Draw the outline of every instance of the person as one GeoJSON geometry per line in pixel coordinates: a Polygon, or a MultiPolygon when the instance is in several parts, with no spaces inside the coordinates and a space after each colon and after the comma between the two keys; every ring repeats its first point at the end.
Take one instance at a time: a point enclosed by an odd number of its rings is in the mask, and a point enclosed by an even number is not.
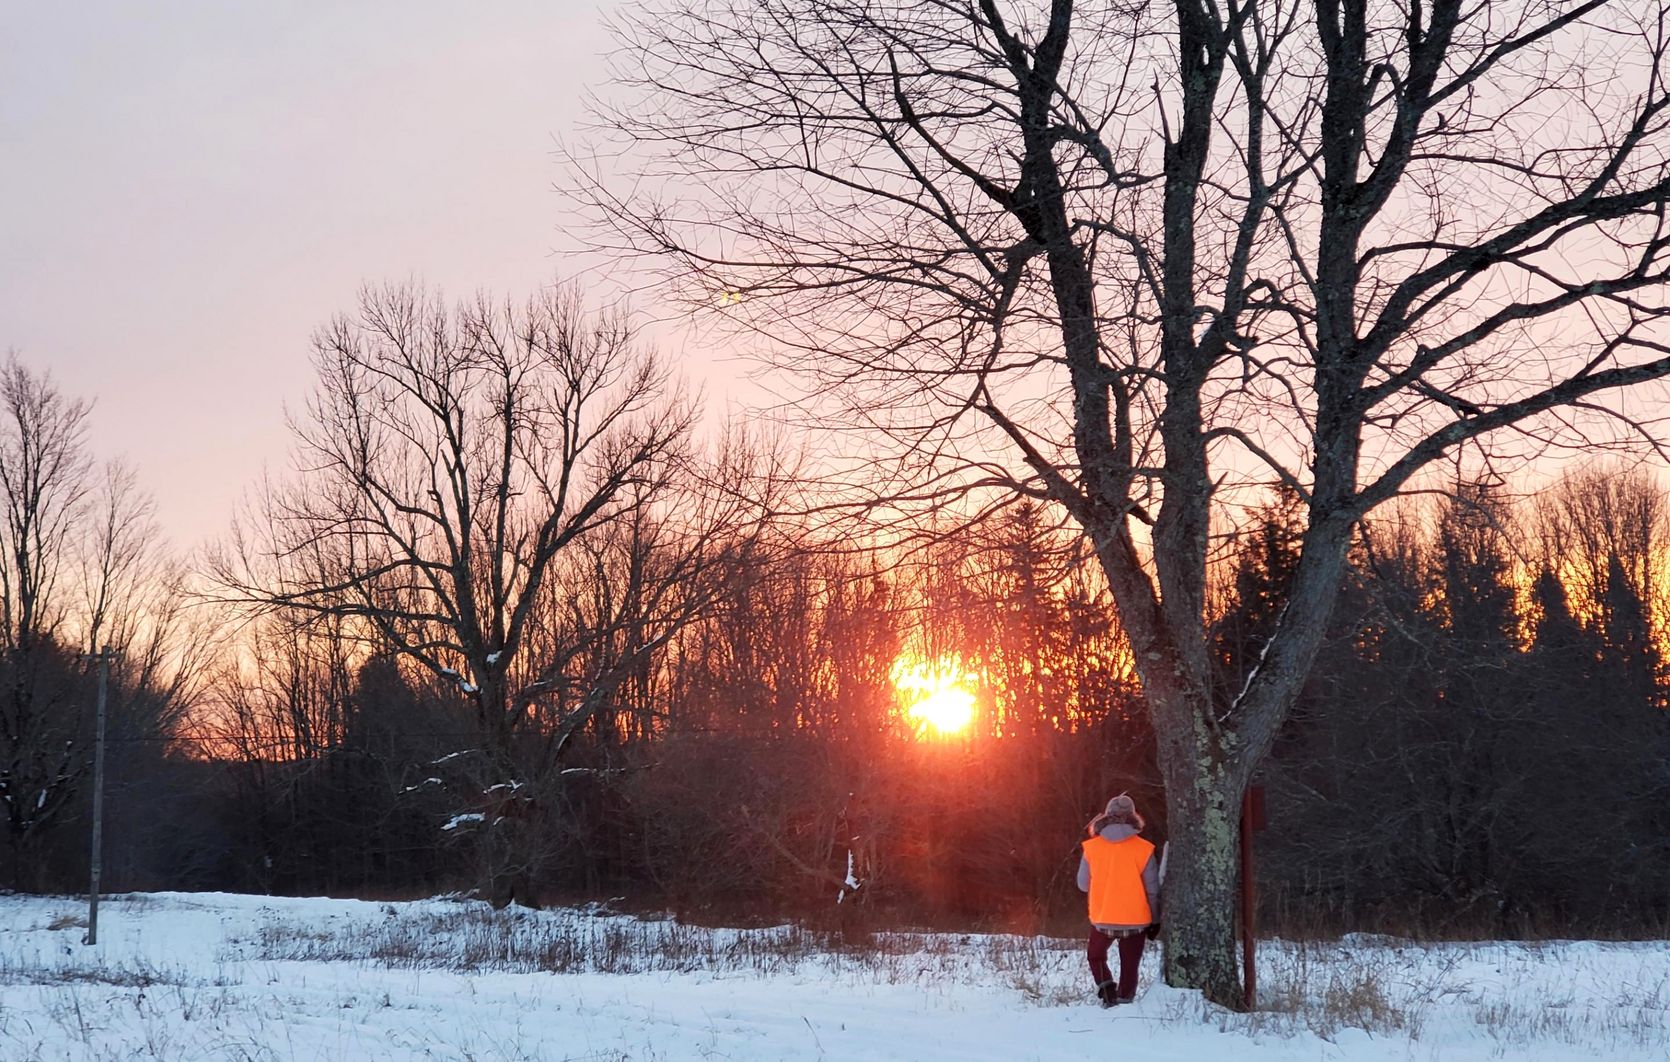
{"type": "Polygon", "coordinates": [[[1088,824],[1089,839],[1083,842],[1077,880],[1079,889],[1087,894],[1091,928],[1086,952],[1099,999],[1104,1007],[1133,1002],[1145,940],[1157,935],[1160,914],[1159,877],[1154,845],[1138,835],[1145,825],[1130,796],[1123,794],[1110,799],[1104,812],[1088,824]],[[1109,968],[1108,952],[1117,940],[1120,972],[1116,983],[1109,968]]]}

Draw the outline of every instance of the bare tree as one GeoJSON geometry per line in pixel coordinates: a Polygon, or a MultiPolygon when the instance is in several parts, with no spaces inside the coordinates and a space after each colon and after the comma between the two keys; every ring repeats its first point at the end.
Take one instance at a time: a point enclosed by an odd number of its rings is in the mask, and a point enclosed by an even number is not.
{"type": "Polygon", "coordinates": [[[92,760],[87,722],[91,697],[76,650],[105,644],[123,651],[111,700],[111,732],[120,739],[168,734],[191,699],[207,643],[205,627],[187,617],[180,589],[184,576],[151,517],[153,505],[129,471],[116,462],[96,471],[84,436],[89,404],[63,395],[49,375],[33,372],[12,354],[0,370],[0,669],[0,792],[17,882],[34,888],[42,883],[40,845],[81,791],[92,760]]]}
{"type": "Polygon", "coordinates": [[[0,490],[4,491],[5,556],[0,568],[0,635],[7,647],[23,650],[57,633],[65,618],[60,582],[72,562],[77,531],[88,511],[87,502],[92,485],[91,464],[85,441],[86,401],[67,399],[49,378],[32,372],[10,353],[0,375],[0,397],[5,435],[0,445],[0,490]]]}
{"type": "MultiPolygon", "coordinates": [[[[587,315],[574,289],[553,286],[519,306],[478,298],[453,310],[417,286],[365,289],[357,315],[330,323],[314,339],[319,385],[296,431],[298,477],[267,491],[251,533],[241,529],[212,562],[218,581],[259,610],[339,622],[364,653],[388,653],[469,707],[485,758],[448,760],[470,809],[513,793],[517,815],[551,795],[538,787],[561,786],[556,763],[578,733],[644,724],[656,712],[644,684],[648,659],[710,601],[725,565],[752,547],[767,514],[753,477],[758,451],[733,436],[712,459],[700,454],[692,436],[698,410],[621,314],[587,315]]],[[[510,844],[491,877],[509,874],[528,889],[530,844],[510,844]]],[[[511,817],[472,809],[456,825],[511,817]]],[[[507,820],[504,832],[530,833],[507,820]]]]}
{"type": "Polygon", "coordinates": [[[90,465],[84,438],[87,404],[64,397],[49,378],[31,372],[11,353],[0,373],[0,500],[4,507],[4,556],[0,560],[0,643],[4,649],[5,688],[0,697],[0,795],[5,803],[7,832],[18,882],[23,885],[27,852],[72,798],[88,761],[81,743],[81,707],[75,695],[74,663],[54,639],[66,619],[64,586],[73,557],[77,528],[87,511],[90,465]]]}
{"type": "Polygon", "coordinates": [[[112,735],[118,739],[161,736],[174,733],[198,697],[212,657],[220,648],[218,617],[193,608],[192,571],[173,550],[155,519],[155,500],[140,487],[136,473],[120,461],[110,461],[91,482],[75,549],[77,598],[67,636],[73,644],[89,647],[114,647],[121,653],[117,669],[121,691],[112,714],[112,735]]]}
{"type": "Polygon", "coordinates": [[[1564,476],[1535,500],[1535,532],[1542,563],[1563,581],[1581,611],[1600,618],[1603,627],[1615,622],[1610,613],[1613,595],[1623,589],[1647,607],[1653,643],[1661,640],[1659,626],[1664,620],[1663,588],[1660,582],[1667,533],[1670,529],[1670,505],[1655,478],[1646,469],[1599,465],[1564,476]]]}
{"type": "Polygon", "coordinates": [[[368,638],[385,643],[472,702],[484,734],[501,749],[527,709],[530,691],[513,687],[536,602],[556,560],[578,541],[634,505],[636,483],[665,482],[684,447],[694,413],[670,389],[665,369],[638,348],[624,318],[586,319],[573,292],[552,288],[521,307],[479,299],[453,313],[437,296],[409,285],[364,289],[356,317],[339,317],[314,337],[319,382],[304,419],[294,422],[300,477],[270,490],[263,501],[264,540],[236,539],[215,561],[217,576],[256,602],[361,620],[368,638]]]}
{"type": "Polygon", "coordinates": [[[1670,373],[1665,319],[1669,9],[1662,0],[1439,0],[1426,4],[1333,0],[922,0],[668,0],[623,23],[622,100],[601,110],[608,150],[575,157],[574,178],[595,208],[599,245],[651,257],[684,297],[768,338],[769,358],[805,377],[819,416],[893,442],[892,461],[869,468],[873,489],[897,504],[985,488],[1062,504],[1090,536],[1129,637],[1159,740],[1173,837],[1165,967],[1168,980],[1240,1006],[1233,928],[1238,806],[1252,770],[1270,747],[1320,644],[1356,522],[1439,458],[1482,449],[1579,447],[1647,428],[1620,392],[1670,373]],[[1215,701],[1206,602],[1214,539],[1250,483],[1290,487],[1305,506],[1303,540],[1286,607],[1238,690],[1215,701]],[[616,167],[634,175],[626,193],[610,180],[616,167]]]}

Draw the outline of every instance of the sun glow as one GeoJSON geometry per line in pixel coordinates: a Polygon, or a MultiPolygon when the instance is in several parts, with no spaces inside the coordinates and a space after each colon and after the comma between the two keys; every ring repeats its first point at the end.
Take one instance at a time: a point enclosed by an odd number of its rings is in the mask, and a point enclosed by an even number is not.
{"type": "Polygon", "coordinates": [[[931,728],[943,736],[966,730],[974,718],[976,703],[975,687],[977,678],[954,664],[943,660],[931,662],[901,659],[893,667],[892,678],[907,716],[922,729],[931,728]]]}

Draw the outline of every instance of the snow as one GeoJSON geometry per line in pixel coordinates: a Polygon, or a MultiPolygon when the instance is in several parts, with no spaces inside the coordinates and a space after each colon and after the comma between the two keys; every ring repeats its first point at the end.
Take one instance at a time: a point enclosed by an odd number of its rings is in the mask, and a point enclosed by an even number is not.
{"type": "Polygon", "coordinates": [[[402,790],[402,793],[409,793],[430,785],[443,785],[442,779],[435,777],[429,777],[423,781],[414,785],[406,787],[402,790]]]}
{"type": "Polygon", "coordinates": [[[463,825],[482,822],[485,818],[484,813],[462,813],[454,816],[451,820],[441,827],[442,830],[450,831],[463,825]]]}
{"type": "Polygon", "coordinates": [[[449,667],[439,667],[439,673],[455,680],[464,693],[472,695],[479,692],[478,687],[465,680],[457,670],[449,667]]]}
{"type": "Polygon", "coordinates": [[[439,1059],[618,1062],[816,1062],[1060,1062],[1117,1057],[1123,1062],[1255,1062],[1512,1059],[1539,1062],[1663,1059],[1670,1044],[1670,943],[1413,944],[1359,936],[1333,945],[1264,942],[1261,983],[1270,1001],[1308,986],[1334,1000],[1331,1008],[1235,1015],[1205,1006],[1196,995],[1154,984],[1158,956],[1151,951],[1136,1004],[1107,1011],[1090,1004],[1080,941],[1008,936],[897,934],[870,951],[825,949],[823,940],[790,928],[711,930],[616,916],[601,908],[493,912],[484,902],[443,899],[391,904],[344,900],[164,893],[110,897],[101,907],[99,946],[81,946],[83,903],[67,898],[0,896],[0,1059],[39,1062],[117,1059],[409,1062],[439,1059]]]}
{"type": "Polygon", "coordinates": [[[850,848],[847,854],[847,872],[843,887],[838,891],[836,903],[842,903],[848,890],[856,890],[861,886],[855,875],[854,855],[850,848]]]}
{"type": "Polygon", "coordinates": [[[437,759],[432,761],[430,765],[439,765],[460,757],[479,753],[481,751],[471,749],[452,752],[437,759]]]}
{"type": "Polygon", "coordinates": [[[487,655],[486,662],[490,665],[495,665],[501,657],[501,652],[496,651],[487,655]]]}

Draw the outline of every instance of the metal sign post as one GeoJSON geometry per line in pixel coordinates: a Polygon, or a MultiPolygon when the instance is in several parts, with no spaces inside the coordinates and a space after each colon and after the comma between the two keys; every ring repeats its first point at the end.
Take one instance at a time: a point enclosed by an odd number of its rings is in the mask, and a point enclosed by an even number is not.
{"type": "Polygon", "coordinates": [[[94,776],[88,930],[83,943],[94,946],[97,942],[97,926],[102,856],[102,811],[104,784],[104,767],[106,736],[106,708],[109,664],[121,654],[108,645],[99,652],[88,654],[88,658],[97,660],[99,665],[96,734],[94,757],[94,776]]]}

